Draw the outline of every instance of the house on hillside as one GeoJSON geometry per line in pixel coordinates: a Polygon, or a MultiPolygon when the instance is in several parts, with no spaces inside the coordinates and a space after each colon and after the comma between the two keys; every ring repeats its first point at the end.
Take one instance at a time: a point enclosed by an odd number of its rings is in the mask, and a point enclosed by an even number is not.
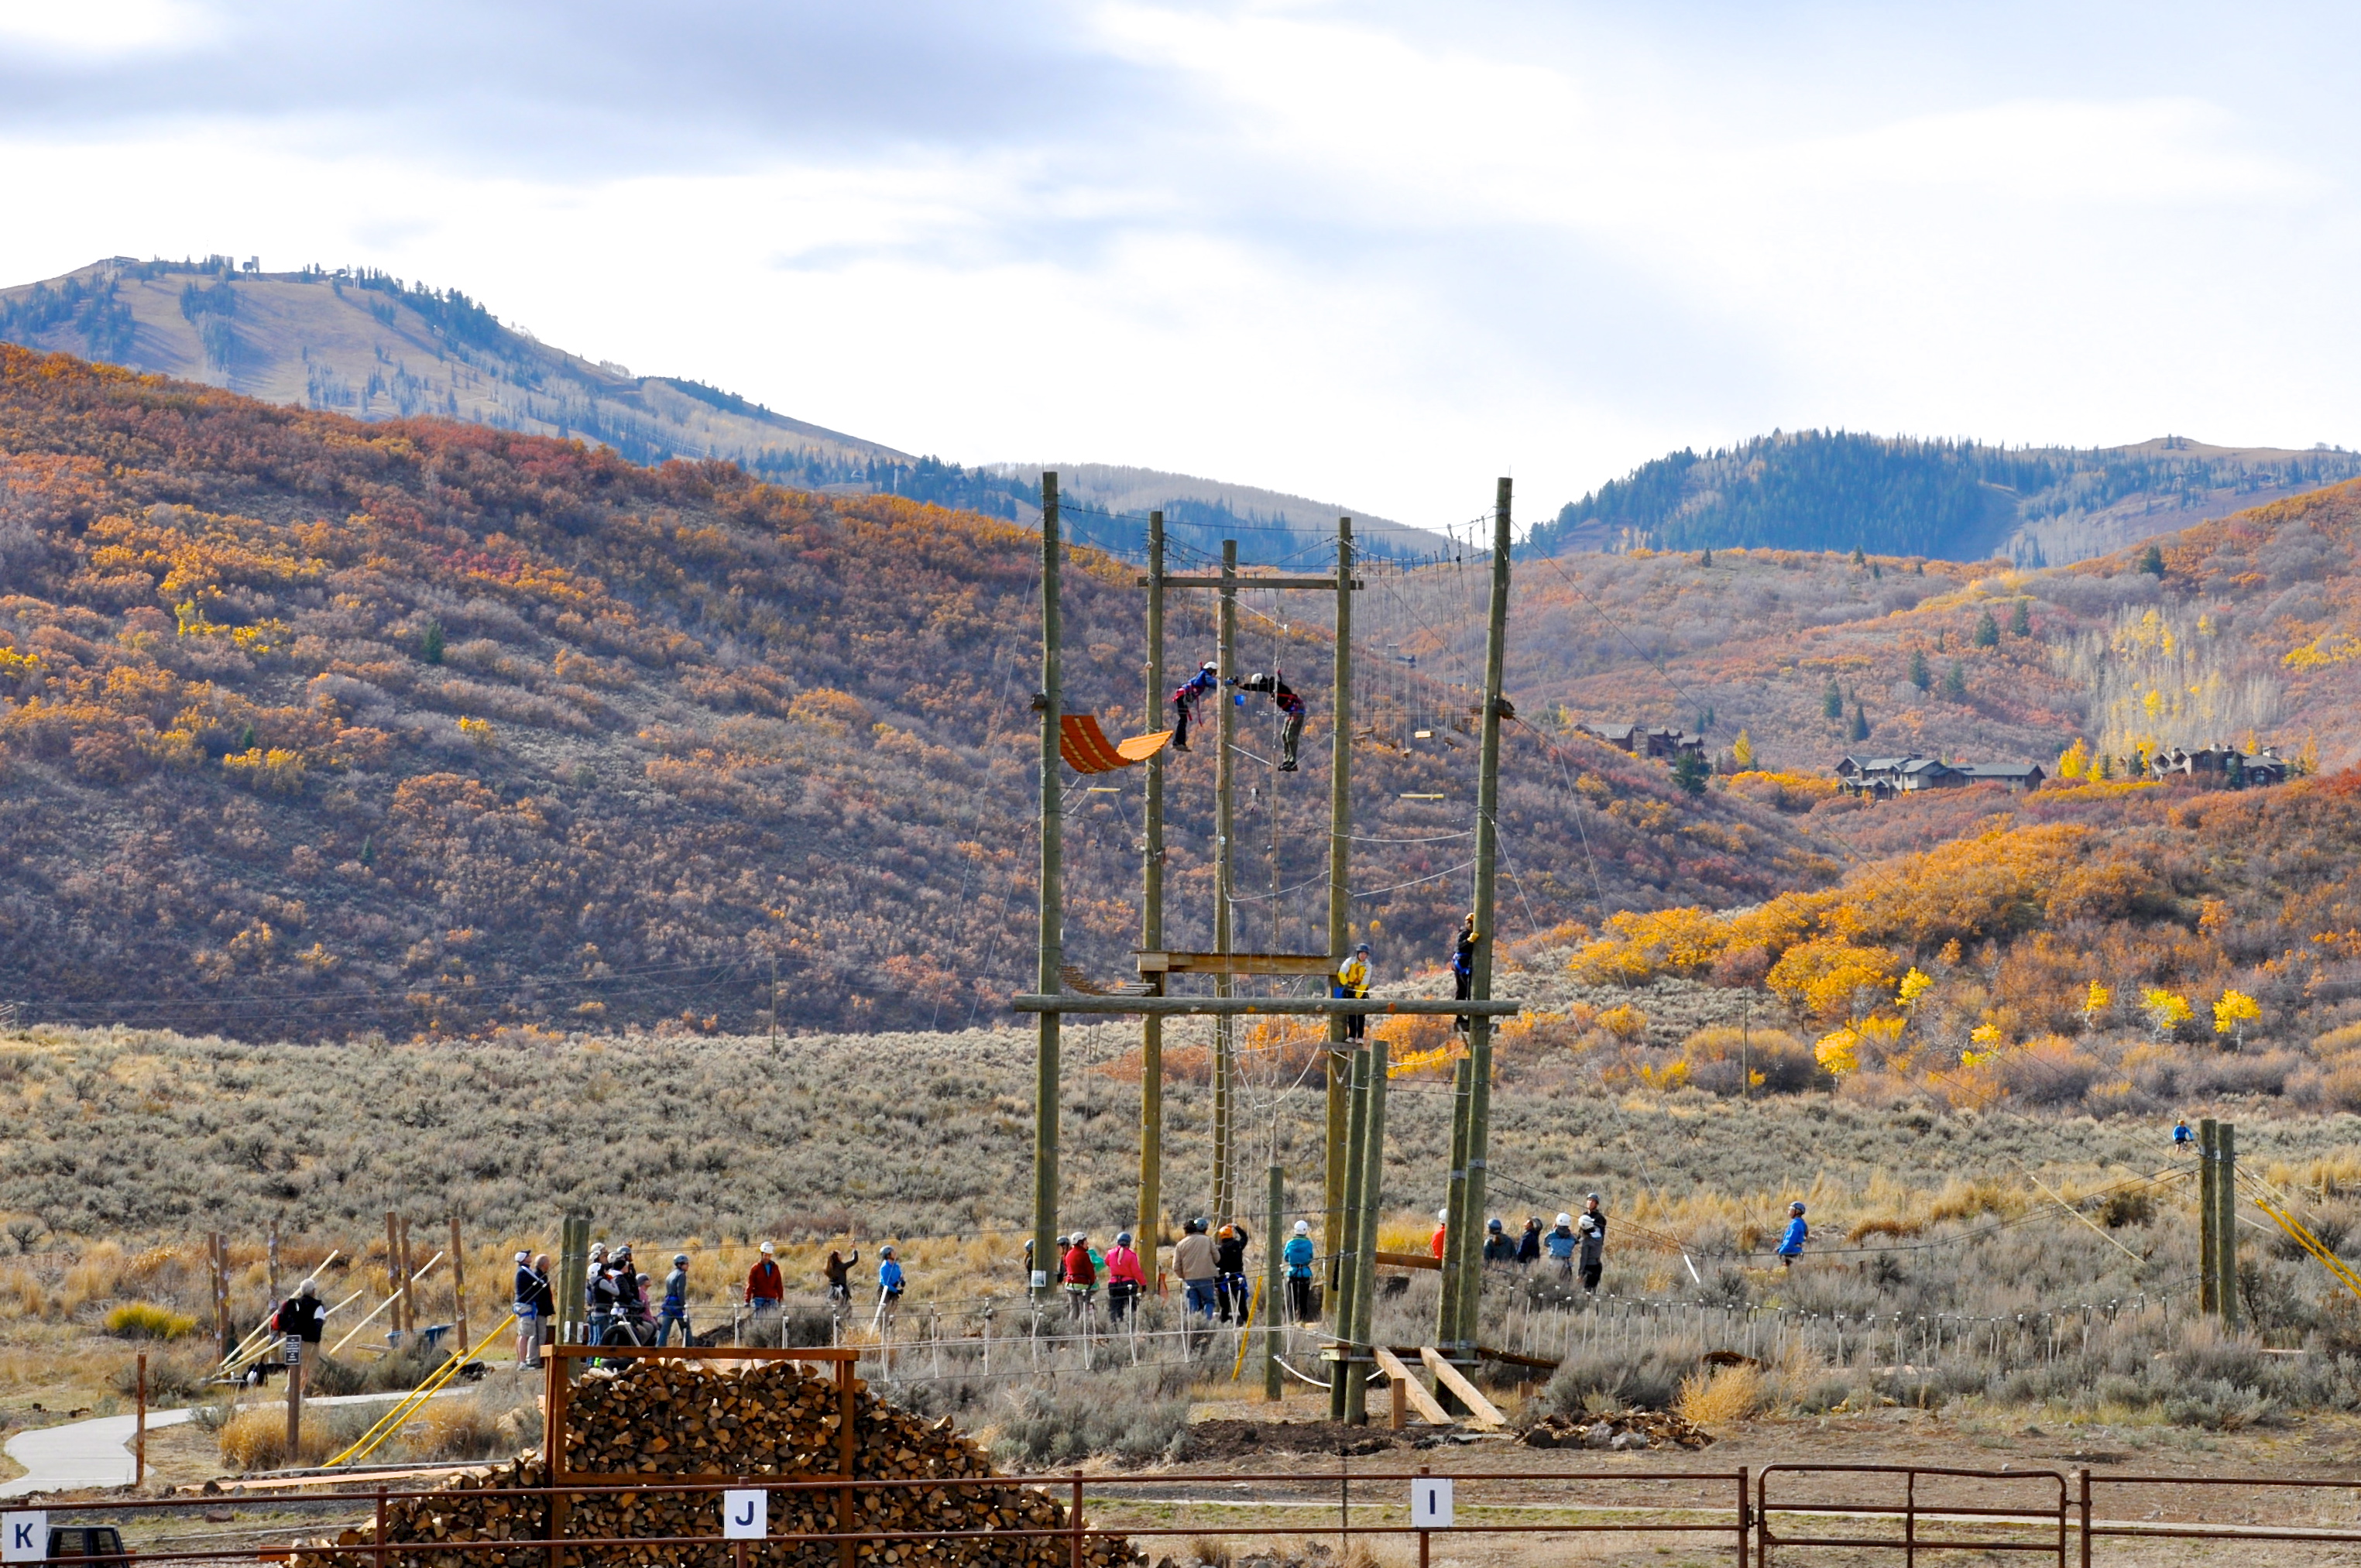
{"type": "Polygon", "coordinates": [[[2159,751],[2147,760],[2149,776],[2162,780],[2180,774],[2209,781],[2264,785],[2283,784],[2293,771],[2273,748],[2265,748],[2250,756],[2231,746],[2219,743],[2191,751],[2175,747],[2159,751]]]}
{"type": "Polygon", "coordinates": [[[1881,799],[1897,795],[1958,787],[1978,783],[1997,782],[2019,790],[2037,789],[2047,777],[2044,770],[2031,762],[1949,764],[1938,759],[1912,753],[1900,756],[1869,757],[1848,755],[1840,759],[1833,770],[1839,784],[1848,793],[1881,799]]]}
{"type": "Polygon", "coordinates": [[[1584,722],[1576,726],[1579,731],[1631,754],[1653,759],[1676,758],[1683,751],[1704,754],[1704,738],[1689,735],[1681,729],[1646,727],[1634,723],[1584,722]]]}
{"type": "Polygon", "coordinates": [[[2002,763],[1967,763],[1958,765],[1954,770],[1960,784],[1995,782],[2004,784],[2014,790],[2028,792],[2038,789],[2046,780],[2046,771],[2037,764],[2030,762],[2005,762],[2002,763]]]}

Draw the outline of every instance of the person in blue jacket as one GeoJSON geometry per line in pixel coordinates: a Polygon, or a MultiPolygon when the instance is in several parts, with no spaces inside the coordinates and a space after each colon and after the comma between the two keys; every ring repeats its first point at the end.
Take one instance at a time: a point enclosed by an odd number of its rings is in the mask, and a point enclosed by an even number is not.
{"type": "Polygon", "coordinates": [[[1194,677],[1173,691],[1172,700],[1176,719],[1173,750],[1180,751],[1189,751],[1188,734],[1193,712],[1200,699],[1209,694],[1217,694],[1220,688],[1216,663],[1206,661],[1194,677]]]}
{"type": "Polygon", "coordinates": [[[1556,1218],[1554,1229],[1543,1238],[1542,1245],[1554,1264],[1561,1277],[1570,1278],[1573,1272],[1573,1261],[1578,1243],[1571,1214],[1561,1212],[1556,1218]]]}
{"type": "Polygon", "coordinates": [[[1315,1320],[1312,1303],[1313,1266],[1316,1256],[1316,1246],[1310,1237],[1308,1221],[1297,1220],[1294,1224],[1293,1234],[1282,1251],[1282,1261],[1286,1267],[1290,1304],[1296,1322],[1306,1323],[1315,1320]]]}
{"type": "Polygon", "coordinates": [[[2185,1148],[2192,1143],[2193,1138],[2185,1118],[2178,1120],[2173,1130],[2173,1144],[2177,1149],[2185,1148]]]}
{"type": "Polygon", "coordinates": [[[1790,1267],[1802,1254],[1807,1238],[1807,1228],[1805,1218],[1806,1205],[1799,1201],[1791,1204],[1789,1223],[1776,1250],[1784,1267],[1790,1267]]]}
{"type": "Polygon", "coordinates": [[[890,1326],[898,1310],[898,1303],[906,1288],[904,1272],[896,1255],[896,1249],[890,1245],[880,1249],[879,1278],[880,1293],[876,1320],[884,1325],[890,1326]]]}

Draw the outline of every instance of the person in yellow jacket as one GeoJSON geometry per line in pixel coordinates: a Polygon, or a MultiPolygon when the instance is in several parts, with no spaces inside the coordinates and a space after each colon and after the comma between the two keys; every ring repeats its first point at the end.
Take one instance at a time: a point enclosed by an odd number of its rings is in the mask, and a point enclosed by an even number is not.
{"type": "MultiPolygon", "coordinates": [[[[1356,946],[1353,953],[1333,977],[1332,997],[1337,999],[1366,999],[1369,993],[1369,947],[1366,942],[1356,946]]],[[[1359,1040],[1365,1037],[1367,1014],[1345,1014],[1345,1039],[1359,1040]]]]}

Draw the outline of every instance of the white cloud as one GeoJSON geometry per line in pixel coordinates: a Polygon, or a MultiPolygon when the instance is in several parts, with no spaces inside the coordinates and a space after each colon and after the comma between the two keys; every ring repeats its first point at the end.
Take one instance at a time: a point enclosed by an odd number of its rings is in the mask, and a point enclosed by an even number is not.
{"type": "Polygon", "coordinates": [[[198,6],[181,0],[75,0],[70,5],[52,0],[0,0],[0,55],[14,49],[65,56],[105,56],[168,49],[186,43],[210,31],[211,18],[198,6]]]}

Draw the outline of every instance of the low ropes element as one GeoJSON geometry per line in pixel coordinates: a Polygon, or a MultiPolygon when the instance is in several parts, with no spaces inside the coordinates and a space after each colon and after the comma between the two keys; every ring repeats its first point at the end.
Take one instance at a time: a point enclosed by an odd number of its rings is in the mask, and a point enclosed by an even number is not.
{"type": "MultiPolygon", "coordinates": [[[[352,1328],[327,1354],[332,1355],[339,1353],[364,1329],[390,1306],[401,1297],[401,1292],[398,1289],[389,1295],[368,1315],[352,1328]]],[[[409,1283],[414,1284],[424,1277],[445,1255],[439,1250],[429,1261],[410,1277],[409,1283]]]]}
{"type": "Polygon", "coordinates": [[[1097,775],[1142,763],[1164,749],[1175,732],[1167,730],[1126,738],[1119,742],[1110,742],[1093,713],[1060,715],[1060,756],[1077,773],[1097,775]]]}
{"type": "MultiPolygon", "coordinates": [[[[335,1468],[351,1461],[366,1459],[412,1417],[467,1363],[467,1353],[455,1346],[445,1362],[399,1402],[396,1407],[345,1451],[327,1461],[325,1468],[335,1468]]],[[[512,1311],[479,1343],[491,1344],[517,1321],[512,1311]]]]}
{"type": "MultiPolygon", "coordinates": [[[[223,1357],[217,1370],[221,1372],[236,1372],[265,1349],[276,1347],[277,1340],[266,1317],[232,1352],[223,1357]]],[[[299,1295],[302,1285],[316,1283],[320,1276],[341,1254],[340,1249],[332,1247],[321,1263],[309,1274],[299,1280],[292,1293],[299,1295]]]]}

